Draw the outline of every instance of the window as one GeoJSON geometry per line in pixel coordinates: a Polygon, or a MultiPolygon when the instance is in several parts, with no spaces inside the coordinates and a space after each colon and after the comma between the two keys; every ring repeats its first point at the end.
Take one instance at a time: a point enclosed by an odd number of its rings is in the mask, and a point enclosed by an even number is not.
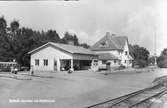
{"type": "Polygon", "coordinates": [[[99,47],[107,47],[108,46],[108,42],[106,41],[102,41],[104,42],[101,42],[99,47]]]}
{"type": "Polygon", "coordinates": [[[46,59],[44,59],[44,66],[48,66],[48,60],[46,59]]]}
{"type": "Polygon", "coordinates": [[[35,65],[38,66],[39,66],[39,59],[35,59],[35,65]]]}
{"type": "Polygon", "coordinates": [[[125,55],[127,55],[127,51],[125,51],[125,55]]]}
{"type": "Polygon", "coordinates": [[[123,62],[126,63],[126,60],[123,62]]]}

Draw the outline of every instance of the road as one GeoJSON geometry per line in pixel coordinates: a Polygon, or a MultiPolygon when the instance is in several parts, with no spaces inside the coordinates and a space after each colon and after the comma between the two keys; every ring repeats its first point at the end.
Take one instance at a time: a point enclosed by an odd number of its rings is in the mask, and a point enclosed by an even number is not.
{"type": "MultiPolygon", "coordinates": [[[[44,72],[39,75],[47,77],[35,77],[20,75],[18,77],[28,78],[27,79],[31,78],[31,80],[18,80],[3,76],[10,76],[6,74],[0,74],[0,106],[3,108],[54,108],[52,107],[61,108],[80,108],[84,107],[103,101],[113,98],[141,89],[151,85],[152,81],[157,77],[167,75],[166,69],[162,69],[152,72],[137,73],[133,72],[127,72],[122,73],[120,72],[111,74],[106,76],[106,75],[100,73],[96,73],[87,71],[81,72],[77,72],[70,74],[64,73],[66,72],[50,73],[44,72]],[[27,101],[29,100],[33,101],[38,100],[42,100],[55,101],[53,102],[11,102],[11,100],[27,101]]],[[[38,72],[34,74],[39,74],[38,72]]]]}

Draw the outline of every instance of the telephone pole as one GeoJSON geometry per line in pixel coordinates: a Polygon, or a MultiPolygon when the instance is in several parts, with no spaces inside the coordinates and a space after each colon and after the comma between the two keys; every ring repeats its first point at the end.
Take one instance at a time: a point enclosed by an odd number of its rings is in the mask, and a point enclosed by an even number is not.
{"type": "Polygon", "coordinates": [[[154,58],[155,62],[154,60],[154,66],[157,67],[157,61],[156,58],[157,60],[156,55],[156,34],[157,36],[156,32],[156,28],[154,26],[154,58]]]}

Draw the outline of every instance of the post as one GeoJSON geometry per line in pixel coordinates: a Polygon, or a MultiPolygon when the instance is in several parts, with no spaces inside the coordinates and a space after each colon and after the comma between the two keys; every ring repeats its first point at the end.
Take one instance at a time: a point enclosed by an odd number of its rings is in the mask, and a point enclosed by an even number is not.
{"type": "Polygon", "coordinates": [[[73,66],[73,59],[71,59],[71,68],[69,68],[73,71],[74,71],[73,66]]]}
{"type": "Polygon", "coordinates": [[[110,62],[107,62],[106,65],[107,70],[106,71],[105,75],[108,75],[109,74],[111,70],[110,66],[110,62]]]}
{"type": "Polygon", "coordinates": [[[154,27],[154,66],[157,67],[156,54],[156,27],[154,27]]]}
{"type": "Polygon", "coordinates": [[[91,68],[92,71],[94,67],[94,60],[92,58],[91,65],[90,69],[91,68]]]}
{"type": "Polygon", "coordinates": [[[60,67],[61,63],[60,65],[60,59],[57,59],[57,71],[60,71],[60,67]]]}

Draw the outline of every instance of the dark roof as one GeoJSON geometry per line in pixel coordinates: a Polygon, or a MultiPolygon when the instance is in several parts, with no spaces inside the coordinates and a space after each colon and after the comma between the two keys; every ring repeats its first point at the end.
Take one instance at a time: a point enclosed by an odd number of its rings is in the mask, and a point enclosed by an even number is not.
{"type": "Polygon", "coordinates": [[[110,53],[98,53],[98,59],[101,60],[114,60],[119,58],[110,53]]]}
{"type": "Polygon", "coordinates": [[[129,39],[125,36],[114,36],[107,34],[109,35],[106,35],[93,45],[91,48],[92,51],[96,51],[111,50],[123,50],[126,40],[127,40],[129,39]]]}
{"type": "Polygon", "coordinates": [[[64,44],[58,43],[49,42],[33,50],[28,53],[29,54],[36,52],[44,48],[49,45],[54,46],[52,47],[57,48],[65,51],[73,54],[83,54],[96,55],[95,53],[88,49],[78,46],[71,45],[67,44],[64,44]]]}

